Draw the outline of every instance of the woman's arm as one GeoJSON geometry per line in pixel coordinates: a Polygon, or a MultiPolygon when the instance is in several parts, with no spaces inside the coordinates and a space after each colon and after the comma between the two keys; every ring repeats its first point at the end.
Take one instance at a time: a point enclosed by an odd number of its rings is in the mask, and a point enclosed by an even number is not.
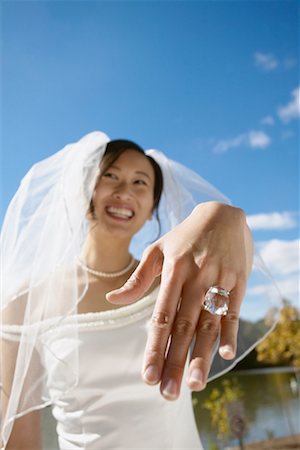
{"type": "Polygon", "coordinates": [[[128,281],[122,288],[107,295],[107,299],[113,303],[124,304],[133,302],[142,296],[152,283],[155,277],[161,275],[161,286],[154,310],[152,323],[146,347],[143,369],[144,380],[152,385],[161,382],[161,393],[168,399],[176,399],[179,394],[185,364],[191,342],[195,337],[195,343],[189,368],[188,386],[194,390],[200,390],[205,387],[211,363],[211,355],[217,338],[220,333],[219,353],[225,359],[231,359],[235,357],[240,306],[245,292],[247,280],[251,271],[253,255],[253,243],[244,212],[239,208],[216,202],[206,202],[198,205],[184,221],[147,248],[139,265],[128,281]],[[230,291],[229,313],[221,318],[203,310],[204,296],[210,286],[220,286],[230,291]],[[171,341],[166,358],[165,353],[171,335],[171,341]]]}
{"type": "MultiPolygon", "coordinates": [[[[3,425],[8,426],[7,421],[7,409],[11,394],[12,388],[14,384],[18,384],[18,380],[14,380],[15,372],[15,368],[17,364],[20,343],[12,339],[8,339],[3,337],[0,341],[0,370],[1,388],[0,403],[1,429],[3,425]]],[[[15,420],[7,443],[4,450],[42,450],[41,412],[37,410],[15,420]]],[[[7,307],[1,314],[1,324],[10,323],[12,315],[15,319],[23,317],[22,303],[18,307],[19,316],[16,311],[13,304],[7,307]]],[[[1,447],[2,449],[4,434],[2,428],[1,431],[1,447]]],[[[29,389],[32,383],[29,378],[25,378],[29,389]]],[[[38,364],[38,358],[35,363],[38,364]]]]}
{"type": "Polygon", "coordinates": [[[41,411],[35,411],[25,415],[25,416],[20,418],[15,421],[12,432],[7,445],[6,450],[42,450],[42,443],[41,420],[41,411]]]}

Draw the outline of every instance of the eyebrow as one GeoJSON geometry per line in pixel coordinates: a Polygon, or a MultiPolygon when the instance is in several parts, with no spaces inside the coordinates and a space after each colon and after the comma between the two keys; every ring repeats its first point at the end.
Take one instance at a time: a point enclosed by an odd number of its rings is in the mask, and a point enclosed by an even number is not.
{"type": "MultiPolygon", "coordinates": [[[[150,180],[151,180],[150,176],[145,172],[141,171],[135,171],[136,174],[144,175],[146,177],[150,180]]],[[[120,171],[121,170],[118,166],[114,165],[111,165],[110,167],[120,171]]]]}

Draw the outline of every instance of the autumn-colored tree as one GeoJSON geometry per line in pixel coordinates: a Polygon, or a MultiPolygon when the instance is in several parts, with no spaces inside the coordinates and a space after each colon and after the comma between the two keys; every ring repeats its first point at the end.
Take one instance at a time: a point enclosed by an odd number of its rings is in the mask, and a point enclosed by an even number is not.
{"type": "MultiPolygon", "coordinates": [[[[208,399],[203,403],[203,407],[209,411],[210,413],[212,427],[216,429],[218,439],[224,442],[232,435],[232,423],[230,423],[230,406],[236,407],[234,406],[239,403],[243,396],[243,392],[236,379],[230,380],[225,378],[222,382],[222,389],[214,388],[211,393],[208,399]]],[[[242,421],[243,417],[241,417],[242,421]]]]}
{"type": "Polygon", "coordinates": [[[256,348],[258,361],[274,364],[286,363],[291,365],[296,368],[300,368],[300,316],[299,311],[296,307],[292,306],[289,301],[285,300],[284,305],[279,314],[278,322],[276,326],[266,339],[259,343],[256,348]]]}

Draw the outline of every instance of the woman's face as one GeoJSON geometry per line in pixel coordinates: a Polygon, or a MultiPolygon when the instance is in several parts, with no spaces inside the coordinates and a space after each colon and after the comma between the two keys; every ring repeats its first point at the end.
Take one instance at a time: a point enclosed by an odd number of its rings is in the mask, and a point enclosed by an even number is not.
{"type": "Polygon", "coordinates": [[[154,201],[153,196],[155,180],[155,175],[152,165],[144,155],[134,150],[125,150],[106,172],[103,173],[96,186],[93,197],[96,218],[100,227],[105,229],[105,231],[116,236],[130,238],[141,228],[147,219],[151,219],[154,201]]]}

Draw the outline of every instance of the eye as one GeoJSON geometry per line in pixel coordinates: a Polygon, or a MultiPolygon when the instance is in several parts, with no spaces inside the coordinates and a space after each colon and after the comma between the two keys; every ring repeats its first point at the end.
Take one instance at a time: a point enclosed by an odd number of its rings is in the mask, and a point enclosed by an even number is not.
{"type": "Polygon", "coordinates": [[[107,172],[103,174],[102,177],[114,179],[117,179],[117,177],[114,173],[110,172],[107,172]]]}
{"type": "Polygon", "coordinates": [[[134,183],[134,184],[143,185],[147,186],[147,185],[146,181],[142,179],[137,179],[139,180],[135,180],[134,183]]]}

